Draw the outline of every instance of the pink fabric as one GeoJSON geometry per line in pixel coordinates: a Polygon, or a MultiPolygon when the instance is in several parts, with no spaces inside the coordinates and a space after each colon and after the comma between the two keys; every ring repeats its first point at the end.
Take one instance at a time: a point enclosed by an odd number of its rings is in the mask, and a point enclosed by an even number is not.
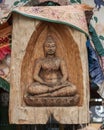
{"type": "Polygon", "coordinates": [[[43,20],[46,20],[60,23],[71,24],[71,25],[76,27],[82,30],[88,34],[88,30],[86,21],[84,11],[79,8],[79,6],[75,5],[70,5],[66,6],[45,6],[39,7],[41,6],[29,7],[24,6],[22,7],[18,7],[13,10],[24,15],[31,16],[29,17],[39,18],[43,20]]]}
{"type": "Polygon", "coordinates": [[[26,4],[28,1],[29,0],[4,0],[0,1],[0,24],[2,24],[6,22],[11,14],[12,10],[16,7],[22,6],[26,4]]]}

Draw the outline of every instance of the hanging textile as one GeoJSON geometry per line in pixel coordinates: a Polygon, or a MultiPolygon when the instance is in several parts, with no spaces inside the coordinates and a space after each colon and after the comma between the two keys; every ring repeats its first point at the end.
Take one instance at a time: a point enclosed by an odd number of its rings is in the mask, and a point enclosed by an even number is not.
{"type": "Polygon", "coordinates": [[[38,19],[39,20],[51,22],[63,24],[70,26],[84,33],[88,36],[88,30],[85,17],[84,12],[80,7],[79,9],[79,5],[69,5],[67,6],[46,6],[42,7],[40,6],[30,7],[26,6],[18,7],[13,10],[13,12],[16,12],[27,17],[34,18],[38,19]]]}
{"type": "Polygon", "coordinates": [[[11,46],[11,42],[12,26],[7,22],[3,24],[0,26],[0,88],[4,89],[5,91],[9,91],[9,83],[8,83],[10,79],[10,71],[9,73],[10,62],[11,46]]]}
{"type": "Polygon", "coordinates": [[[96,84],[101,84],[103,82],[104,78],[104,77],[99,61],[98,56],[94,49],[93,48],[90,43],[90,39],[89,41],[88,39],[86,43],[88,52],[89,67],[89,71],[91,79],[91,81],[95,83],[96,84]]]}
{"type": "Polygon", "coordinates": [[[10,16],[13,9],[18,6],[22,6],[26,4],[29,0],[0,0],[0,24],[2,24],[7,21],[7,18],[8,20],[10,16]]]}
{"type": "Polygon", "coordinates": [[[9,25],[6,21],[6,23],[0,26],[0,61],[2,61],[7,55],[11,53],[11,48],[10,47],[11,41],[12,27],[13,26],[9,25]]]}
{"type": "Polygon", "coordinates": [[[93,26],[90,24],[89,26],[89,30],[91,38],[97,52],[99,56],[104,56],[104,49],[98,36],[93,26]]]}
{"type": "Polygon", "coordinates": [[[98,86],[99,88],[98,92],[101,97],[104,98],[104,87],[103,89],[104,83],[104,75],[100,65],[98,56],[96,52],[92,46],[89,39],[88,39],[86,43],[87,48],[88,52],[88,56],[89,66],[89,72],[91,84],[94,84],[98,86]]]}

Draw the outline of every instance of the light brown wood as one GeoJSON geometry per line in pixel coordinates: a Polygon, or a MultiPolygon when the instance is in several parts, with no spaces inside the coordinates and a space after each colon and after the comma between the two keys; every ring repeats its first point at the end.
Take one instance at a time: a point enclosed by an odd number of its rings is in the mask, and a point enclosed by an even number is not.
{"type": "Polygon", "coordinates": [[[86,43],[85,45],[86,40],[85,35],[82,33],[72,28],[65,25],[38,21],[35,19],[28,18],[20,15],[15,13],[13,23],[13,32],[11,62],[11,81],[10,96],[9,117],[10,123],[23,124],[46,124],[52,114],[56,120],[62,124],[73,124],[88,123],[89,121],[89,88],[88,67],[87,58],[86,43]],[[35,60],[39,58],[44,56],[43,49],[43,44],[45,40],[46,36],[49,31],[57,42],[57,56],[61,57],[62,58],[66,61],[69,78],[70,81],[77,86],[78,92],[80,96],[80,101],[78,105],[76,106],[70,107],[72,106],[64,107],[33,107],[29,106],[29,107],[24,103],[23,97],[29,84],[33,82],[33,72],[34,64],[35,60]]]}
{"type": "Polygon", "coordinates": [[[87,126],[83,128],[77,129],[80,130],[99,130],[99,129],[101,125],[100,123],[92,123],[87,126]]]}
{"type": "Polygon", "coordinates": [[[97,129],[95,130],[98,130],[102,124],[100,123],[92,123],[88,125],[95,128],[97,129]]]}

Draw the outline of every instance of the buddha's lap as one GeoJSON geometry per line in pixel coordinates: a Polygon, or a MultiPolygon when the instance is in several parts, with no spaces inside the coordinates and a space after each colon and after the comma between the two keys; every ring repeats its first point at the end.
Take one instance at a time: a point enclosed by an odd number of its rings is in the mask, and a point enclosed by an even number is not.
{"type": "Polygon", "coordinates": [[[28,87],[28,92],[33,94],[37,94],[40,93],[38,94],[43,93],[45,93],[52,92],[50,93],[54,92],[58,92],[71,93],[76,93],[77,90],[75,85],[71,85],[73,84],[65,86],[64,84],[60,86],[56,86],[50,87],[46,85],[43,85],[39,83],[34,83],[32,84],[28,87]]]}

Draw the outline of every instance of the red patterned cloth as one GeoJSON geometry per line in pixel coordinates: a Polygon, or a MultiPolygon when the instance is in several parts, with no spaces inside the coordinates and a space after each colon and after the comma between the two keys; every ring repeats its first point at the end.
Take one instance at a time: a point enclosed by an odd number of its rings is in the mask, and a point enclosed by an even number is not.
{"type": "Polygon", "coordinates": [[[5,45],[0,46],[0,60],[3,60],[4,59],[6,55],[11,53],[10,45],[9,44],[5,44],[5,45]]]}
{"type": "Polygon", "coordinates": [[[4,59],[7,55],[11,53],[10,43],[11,41],[11,36],[12,30],[11,26],[7,25],[9,26],[6,25],[4,26],[2,26],[4,27],[0,29],[0,61],[4,59]]]}

